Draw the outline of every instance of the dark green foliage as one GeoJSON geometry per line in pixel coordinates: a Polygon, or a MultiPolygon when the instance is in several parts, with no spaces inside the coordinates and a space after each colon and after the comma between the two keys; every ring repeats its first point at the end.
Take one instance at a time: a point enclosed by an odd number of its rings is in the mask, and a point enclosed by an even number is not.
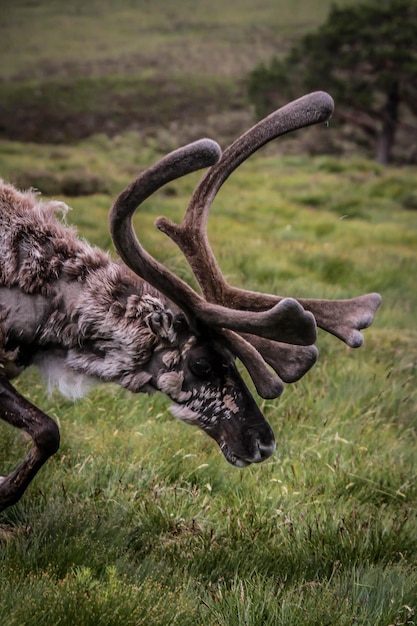
{"type": "Polygon", "coordinates": [[[0,135],[16,140],[56,143],[73,142],[99,131],[113,135],[122,130],[134,128],[144,132],[153,127],[165,125],[176,119],[185,117],[193,112],[206,115],[216,106],[218,113],[234,106],[237,90],[235,85],[219,77],[201,80],[197,77],[172,76],[162,79],[153,77],[144,79],[141,75],[132,72],[129,76],[115,75],[84,77],[59,78],[25,82],[21,85],[12,83],[0,84],[0,135]]]}
{"type": "Polygon", "coordinates": [[[316,30],[303,36],[283,59],[273,59],[268,66],[260,64],[251,74],[249,80],[249,96],[256,106],[259,116],[271,109],[272,103],[284,103],[290,98],[300,95],[306,90],[326,89],[335,97],[337,103],[336,118],[359,127],[373,141],[377,161],[384,163],[390,161],[398,124],[417,114],[417,83],[415,79],[417,71],[417,0],[370,0],[361,4],[340,8],[335,5],[331,8],[327,21],[316,30]]]}

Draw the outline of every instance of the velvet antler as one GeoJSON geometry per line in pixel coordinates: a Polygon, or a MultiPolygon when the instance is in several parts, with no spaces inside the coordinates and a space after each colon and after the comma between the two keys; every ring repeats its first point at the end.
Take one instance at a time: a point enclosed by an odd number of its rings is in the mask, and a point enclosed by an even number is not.
{"type": "Polygon", "coordinates": [[[215,142],[205,139],[188,145],[169,154],[145,171],[126,189],[119,195],[110,213],[110,229],[115,246],[121,257],[132,270],[158,289],[178,305],[192,322],[195,318],[213,328],[219,329],[227,345],[234,343],[235,352],[237,356],[248,363],[248,369],[253,377],[258,391],[263,397],[275,397],[282,392],[282,382],[279,377],[272,373],[258,352],[241,338],[228,331],[220,329],[233,329],[244,332],[253,332],[267,337],[280,335],[279,324],[287,321],[287,313],[291,308],[290,325],[296,338],[301,343],[309,344],[316,339],[314,316],[305,312],[295,300],[288,299],[261,313],[233,310],[206,301],[182,280],[146,252],[138,241],[133,228],[131,218],[137,207],[148,197],[166,183],[215,162],[220,157],[220,148],[215,142]]]}
{"type": "Polygon", "coordinates": [[[259,394],[265,398],[274,398],[282,392],[283,381],[293,381],[302,376],[317,359],[317,349],[312,345],[316,339],[316,323],[355,348],[362,343],[361,329],[369,325],[380,302],[379,294],[369,294],[348,300],[298,300],[239,289],[229,285],[223,276],[210,246],[207,236],[207,221],[211,205],[218,190],[236,168],[259,148],[278,136],[309,125],[326,121],[333,113],[333,100],[325,92],[315,92],[286,105],[260,122],[238,139],[221,155],[219,146],[208,138],[191,144],[169,154],[145,171],[118,197],[111,211],[110,228],[115,246],[123,260],[138,274],[176,303],[189,317],[213,328],[236,356],[242,360],[253,380],[259,394]],[[168,182],[201,168],[211,166],[196,188],[181,224],[176,224],[164,217],[157,218],[156,226],[174,241],[182,251],[194,273],[203,293],[204,298],[146,252],[137,239],[132,226],[132,216],[137,207],[155,191],[168,182]]]}
{"type": "MultiPolygon", "coordinates": [[[[332,98],[326,92],[313,92],[279,109],[258,123],[227,148],[217,163],[205,175],[195,190],[180,226],[163,217],[156,221],[157,227],[175,241],[188,260],[207,300],[223,304],[231,308],[259,311],[269,309],[282,300],[282,297],[243,290],[229,285],[223,276],[208,242],[206,225],[211,205],[221,186],[238,166],[261,147],[278,136],[303,127],[328,120],[333,113],[334,105],[332,98]]],[[[369,326],[381,301],[380,294],[370,293],[356,298],[341,300],[297,299],[304,309],[313,313],[318,326],[347,343],[351,347],[359,347],[363,342],[363,336],[359,331],[369,326]]]]}

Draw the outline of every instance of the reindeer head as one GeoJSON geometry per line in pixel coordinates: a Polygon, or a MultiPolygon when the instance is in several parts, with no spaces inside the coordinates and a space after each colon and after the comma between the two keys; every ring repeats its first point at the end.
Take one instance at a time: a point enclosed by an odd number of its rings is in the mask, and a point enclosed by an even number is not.
{"type": "Polygon", "coordinates": [[[218,144],[208,138],[192,143],[169,154],[145,171],[120,194],[110,212],[110,229],[115,246],[123,261],[137,274],[173,302],[175,306],[149,320],[157,329],[164,329],[164,339],[155,350],[150,363],[149,384],[167,394],[174,402],[173,413],[182,420],[199,426],[217,441],[227,460],[238,467],[261,461],[271,455],[276,448],[273,433],[237,370],[234,359],[239,358],[246,368],[260,397],[275,398],[281,394],[284,382],[293,382],[302,376],[316,360],[316,322],[351,345],[361,344],[359,329],[370,324],[379,302],[379,295],[372,294],[348,301],[300,301],[233,288],[224,279],[207,239],[206,226],[211,203],[223,183],[240,164],[259,148],[274,138],[296,129],[327,120],[333,112],[333,101],[327,93],[317,92],[299,99],[273,113],[243,135],[221,154],[218,144]],[[146,252],[136,237],[132,224],[132,216],[138,206],[158,189],[167,183],[203,167],[209,167],[193,194],[181,225],[162,217],[156,221],[157,228],[169,236],[182,250],[201,288],[201,295],[146,252]]]}
{"type": "Polygon", "coordinates": [[[236,366],[234,355],[223,344],[220,337],[208,329],[201,328],[192,332],[183,314],[179,314],[174,323],[181,327],[176,330],[176,340],[170,347],[162,346],[155,350],[146,370],[152,377],[149,382],[153,387],[167,395],[173,402],[171,412],[177,418],[189,424],[198,426],[217,442],[226,459],[235,466],[242,467],[250,463],[262,461],[275,451],[275,442],[273,433],[244,382],[236,366]]]}

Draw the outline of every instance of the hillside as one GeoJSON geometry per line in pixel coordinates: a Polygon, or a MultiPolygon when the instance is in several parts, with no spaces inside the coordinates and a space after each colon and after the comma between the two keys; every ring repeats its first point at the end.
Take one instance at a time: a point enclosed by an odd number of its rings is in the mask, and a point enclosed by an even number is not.
{"type": "Polygon", "coordinates": [[[285,51],[297,35],[319,24],[326,16],[331,0],[283,0],[278,4],[272,0],[198,1],[182,0],[171,4],[163,1],[96,0],[86,3],[79,0],[64,2],[57,0],[1,0],[0,49],[0,137],[39,142],[69,142],[100,132],[113,135],[123,130],[135,129],[143,138],[166,142],[170,137],[190,139],[208,134],[229,140],[247,126],[252,114],[246,102],[245,79],[248,71],[259,61],[268,59],[278,51],[285,51]]]}

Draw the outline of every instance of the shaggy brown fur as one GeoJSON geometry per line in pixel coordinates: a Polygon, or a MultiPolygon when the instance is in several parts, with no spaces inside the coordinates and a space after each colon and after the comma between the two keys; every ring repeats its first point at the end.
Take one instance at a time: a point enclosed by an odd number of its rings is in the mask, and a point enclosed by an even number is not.
{"type": "Polygon", "coordinates": [[[61,202],[42,202],[33,191],[21,192],[0,180],[0,418],[29,433],[35,443],[18,468],[0,481],[0,510],[17,501],[41,466],[59,446],[59,432],[54,421],[18,394],[9,381],[32,364],[38,366],[52,389],[55,385],[65,395],[74,399],[83,395],[93,381],[114,382],[133,392],[163,391],[173,402],[172,412],[178,419],[198,425],[217,441],[226,459],[234,465],[242,466],[263,460],[275,450],[274,435],[236,369],[234,357],[208,328],[192,329],[179,307],[120,262],[113,261],[108,254],[77,238],[75,230],[58,219],[57,214],[65,216],[68,208],[61,202]]]}
{"type": "Polygon", "coordinates": [[[0,249],[3,253],[0,259],[0,284],[7,287],[17,286],[25,293],[39,293],[43,295],[49,295],[57,279],[82,281],[89,272],[109,264],[109,256],[102,251],[78,240],[73,229],[64,226],[57,221],[56,215],[59,211],[65,216],[69,208],[64,203],[55,201],[47,202],[39,201],[35,192],[31,191],[22,193],[0,180],[0,249]]]}
{"type": "Polygon", "coordinates": [[[167,300],[122,264],[112,261],[109,255],[76,238],[76,231],[57,220],[57,212],[65,215],[69,208],[61,202],[42,202],[33,191],[23,193],[0,181],[0,366],[9,378],[15,376],[26,366],[36,361],[45,348],[66,352],[66,363],[71,369],[106,381],[120,379],[120,369],[125,370],[119,383],[137,392],[138,377],[132,372],[148,361],[157,339],[146,321],[147,315],[166,308],[167,300]],[[107,344],[108,354],[105,365],[97,355],[107,344]],[[95,341],[96,345],[92,352],[85,348],[85,344],[95,341]]]}

